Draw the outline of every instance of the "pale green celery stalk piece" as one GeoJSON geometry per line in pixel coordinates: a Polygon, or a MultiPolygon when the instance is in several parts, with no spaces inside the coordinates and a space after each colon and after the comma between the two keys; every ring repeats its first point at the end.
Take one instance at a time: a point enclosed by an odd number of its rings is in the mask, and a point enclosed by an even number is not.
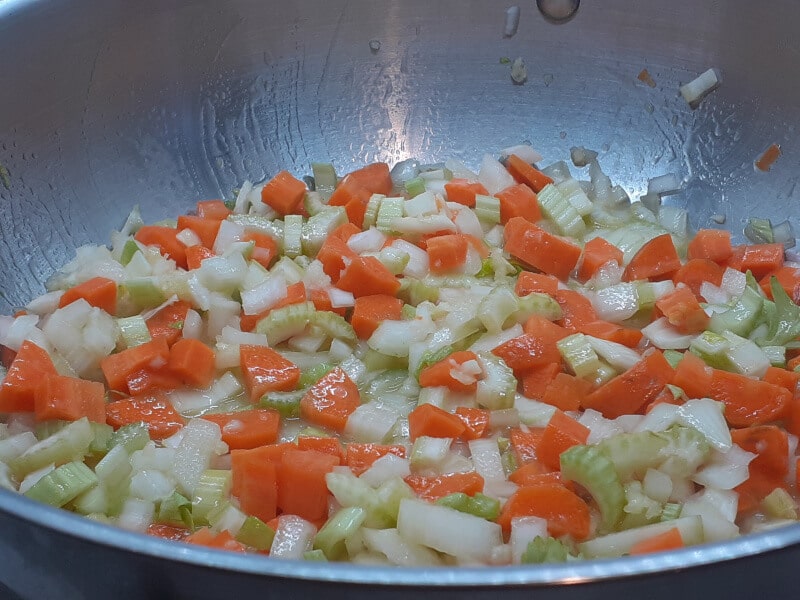
{"type": "Polygon", "coordinates": [[[584,378],[593,377],[597,372],[601,364],[601,361],[584,334],[577,333],[568,336],[558,341],[557,346],[564,360],[576,376],[584,378]]]}
{"type": "Polygon", "coordinates": [[[269,408],[278,411],[281,416],[285,418],[298,418],[300,415],[300,402],[305,393],[305,389],[301,390],[285,392],[269,392],[260,399],[259,406],[263,408],[269,408]]]}
{"type": "Polygon", "coordinates": [[[403,217],[404,211],[404,199],[399,197],[386,197],[381,200],[376,220],[376,227],[381,231],[388,234],[394,233],[394,229],[392,225],[395,219],[403,217]]]}
{"type": "Polygon", "coordinates": [[[561,471],[565,479],[578,483],[588,491],[596,502],[600,510],[603,530],[608,531],[613,531],[622,517],[625,500],[625,492],[613,462],[598,448],[594,446],[576,445],[563,452],[560,457],[561,471]]]}
{"type": "Polygon", "coordinates": [[[326,201],[333,192],[338,182],[338,178],[333,165],[329,163],[321,163],[313,162],[311,165],[315,186],[315,190],[320,193],[326,201]]]}
{"type": "Polygon", "coordinates": [[[149,431],[147,426],[144,422],[125,425],[121,427],[113,433],[109,442],[109,446],[113,447],[117,445],[122,445],[129,454],[135,451],[143,449],[150,440],[149,431]]]}
{"type": "Polygon", "coordinates": [[[580,214],[576,209],[554,184],[548,184],[538,194],[539,205],[544,216],[555,224],[559,234],[582,239],[586,231],[586,226],[580,214]]]}
{"type": "Polygon", "coordinates": [[[566,562],[570,554],[566,546],[561,542],[551,537],[545,537],[537,536],[527,546],[521,557],[521,564],[536,564],[557,563],[566,562]]]}
{"type": "Polygon", "coordinates": [[[284,254],[290,258],[294,258],[302,254],[303,217],[300,215],[293,215],[292,214],[284,216],[283,247],[284,254]]]}
{"type": "Polygon", "coordinates": [[[63,506],[98,483],[97,478],[93,471],[82,462],[74,461],[62,465],[49,473],[36,482],[25,494],[29,498],[58,507],[63,506]]]}
{"type": "Polygon", "coordinates": [[[519,309],[519,304],[516,295],[506,287],[498,286],[493,288],[486,296],[481,299],[478,306],[477,315],[484,326],[489,333],[496,333],[501,331],[505,322],[519,309]]]}
{"type": "Polygon", "coordinates": [[[82,459],[88,451],[94,437],[93,431],[88,419],[84,417],[65,426],[57,432],[45,439],[40,441],[27,450],[21,455],[8,462],[9,466],[16,477],[20,480],[29,473],[42,468],[50,464],[60,464],[82,459]]]}
{"type": "Polygon", "coordinates": [[[359,529],[365,521],[367,512],[365,508],[354,506],[341,509],[323,525],[317,534],[314,541],[314,548],[322,551],[328,560],[339,560],[345,557],[347,553],[345,545],[345,541],[359,529]]]}
{"type": "Polygon", "coordinates": [[[224,470],[207,469],[201,476],[194,490],[192,501],[192,514],[195,524],[199,525],[206,524],[210,513],[228,497],[231,485],[231,471],[224,470]]]}
{"type": "Polygon", "coordinates": [[[312,302],[305,302],[274,309],[263,319],[256,324],[256,332],[266,334],[270,346],[274,346],[287,339],[302,332],[309,323],[316,310],[312,302]]]}
{"type": "Polygon", "coordinates": [[[127,266],[129,264],[135,253],[139,251],[139,247],[135,241],[131,239],[128,239],[123,247],[122,252],[120,258],[120,262],[123,266],[127,266]]]}
{"type": "Polygon", "coordinates": [[[511,368],[500,358],[490,353],[480,353],[479,357],[483,366],[485,374],[484,378],[478,381],[475,398],[479,405],[490,410],[496,410],[512,408],[518,383],[511,368]]]}
{"type": "Polygon", "coordinates": [[[140,310],[150,308],[154,308],[162,304],[166,299],[161,291],[156,285],[152,277],[129,278],[121,285],[121,289],[140,310]]]}
{"type": "Polygon", "coordinates": [[[407,194],[411,199],[422,193],[426,191],[425,180],[418,176],[405,182],[404,186],[407,194]]]}
{"type": "Polygon", "coordinates": [[[126,348],[130,348],[138,346],[148,342],[152,339],[148,328],[144,318],[140,315],[136,315],[129,317],[117,319],[117,324],[120,328],[122,340],[126,348]]]}
{"type": "Polygon", "coordinates": [[[275,535],[275,530],[270,527],[260,519],[254,516],[248,516],[236,536],[236,540],[259,551],[266,551],[270,549],[275,535]]]}
{"type": "Polygon", "coordinates": [[[484,223],[492,225],[499,224],[501,220],[500,205],[500,200],[493,196],[489,196],[480,194],[476,194],[476,203],[474,211],[479,220],[484,223]]]}
{"type": "Polygon", "coordinates": [[[600,442],[598,447],[611,461],[621,480],[628,480],[638,475],[643,475],[648,468],[654,468],[665,459],[661,452],[668,446],[668,441],[657,434],[649,431],[625,433],[612,436],[600,442]]]}
{"type": "Polygon", "coordinates": [[[320,211],[313,215],[302,225],[301,236],[301,246],[303,254],[307,256],[315,256],[318,252],[329,235],[338,227],[347,222],[347,215],[344,207],[332,207],[324,206],[320,211]]]}
{"type": "Polygon", "coordinates": [[[180,527],[183,526],[189,527],[193,525],[193,520],[189,523],[186,522],[186,516],[191,517],[192,502],[189,499],[177,492],[173,492],[173,494],[160,502],[156,515],[157,522],[180,527]]]}
{"type": "Polygon", "coordinates": [[[376,225],[381,203],[384,197],[382,194],[373,194],[368,201],[363,221],[362,228],[366,230],[376,225]]]}

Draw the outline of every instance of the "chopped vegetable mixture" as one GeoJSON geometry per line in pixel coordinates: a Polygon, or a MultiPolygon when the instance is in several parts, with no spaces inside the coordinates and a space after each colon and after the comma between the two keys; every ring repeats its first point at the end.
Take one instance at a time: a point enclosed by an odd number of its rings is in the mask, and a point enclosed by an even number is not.
{"type": "Polygon", "coordinates": [[[659,195],[674,192],[674,182],[651,190],[644,205],[610,182],[589,150],[578,153],[590,179],[576,180],[564,162],[537,169],[541,157],[527,145],[505,151],[501,162],[486,154],[476,174],[458,162],[370,164],[340,178],[330,164],[313,164],[313,188],[284,170],[261,186],[245,182],[233,201],[207,200],[175,221],[145,224],[136,209],[108,246],[86,246],[49,282],[49,291],[13,316],[0,317],[0,413],[0,486],[102,522],[164,538],[270,557],[402,565],[545,563],[655,552],[721,540],[797,520],[800,349],[800,268],[785,257],[784,240],[737,246],[723,229],[689,232],[685,210],[660,204],[659,195]]]}

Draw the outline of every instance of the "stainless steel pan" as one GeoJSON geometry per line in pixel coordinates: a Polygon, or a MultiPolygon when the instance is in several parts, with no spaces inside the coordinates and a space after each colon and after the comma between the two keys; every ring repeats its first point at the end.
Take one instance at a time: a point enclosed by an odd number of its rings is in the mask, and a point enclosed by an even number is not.
{"type": "MultiPolygon", "coordinates": [[[[800,7],[796,2],[584,0],[575,17],[560,26],[542,18],[532,0],[520,0],[521,18],[516,36],[503,38],[506,4],[485,0],[345,0],[278,2],[262,0],[0,0],[0,162],[9,176],[0,178],[0,312],[7,313],[43,290],[43,281],[83,243],[104,241],[136,202],[148,221],[186,211],[197,199],[227,196],[242,179],[260,179],[283,168],[302,174],[311,160],[332,161],[341,172],[371,160],[397,161],[411,156],[430,161],[453,156],[474,164],[481,153],[528,140],[550,161],[565,159],[573,144],[598,149],[602,166],[635,197],[644,191],[647,177],[673,172],[685,179],[684,191],[668,200],[689,207],[695,227],[710,226],[710,216],[722,214],[737,237],[752,214],[778,220],[798,215],[794,196],[800,158],[795,120],[800,113],[800,50],[796,36],[800,7]],[[711,66],[721,70],[724,84],[693,112],[679,96],[677,87],[711,66]],[[770,143],[780,143],[784,154],[768,174],[754,171],[753,162],[770,143]],[[519,57],[527,63],[528,82],[515,86],[501,57],[519,57]],[[645,67],[657,84],[653,89],[635,78],[645,67]]],[[[277,598],[324,594],[331,598],[490,597],[602,598],[634,594],[641,597],[782,597],[795,588],[795,566],[800,558],[800,526],[725,543],[651,557],[538,568],[407,570],[273,561],[175,545],[116,530],[3,493],[0,497],[0,578],[10,594],[31,598],[277,598]]]]}

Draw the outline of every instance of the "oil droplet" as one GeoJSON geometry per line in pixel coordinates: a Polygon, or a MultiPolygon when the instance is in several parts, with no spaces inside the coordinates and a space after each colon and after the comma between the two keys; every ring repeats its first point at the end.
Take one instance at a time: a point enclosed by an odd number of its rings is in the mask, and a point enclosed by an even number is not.
{"type": "Polygon", "coordinates": [[[580,0],[537,0],[536,4],[539,11],[548,21],[558,24],[564,23],[570,20],[577,12],[580,5],[580,0]]]}

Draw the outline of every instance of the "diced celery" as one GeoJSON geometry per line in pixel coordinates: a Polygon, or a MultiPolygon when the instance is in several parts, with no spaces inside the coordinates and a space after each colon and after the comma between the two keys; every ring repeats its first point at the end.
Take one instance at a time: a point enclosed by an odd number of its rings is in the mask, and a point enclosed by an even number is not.
{"type": "Polygon", "coordinates": [[[660,452],[665,459],[658,468],[672,476],[689,477],[705,461],[711,451],[711,447],[706,437],[694,428],[675,425],[664,431],[656,434],[668,443],[660,452]]]}
{"type": "Polygon", "coordinates": [[[552,537],[546,537],[537,536],[527,546],[521,557],[521,564],[538,564],[566,562],[570,554],[568,548],[561,542],[552,537]]]}
{"type": "Polygon", "coordinates": [[[34,434],[38,440],[42,440],[55,434],[60,431],[70,423],[70,421],[60,420],[52,420],[42,421],[35,424],[34,434]]]}
{"type": "Polygon", "coordinates": [[[257,323],[256,332],[266,334],[270,346],[274,346],[287,339],[302,332],[309,323],[316,311],[313,302],[304,302],[274,309],[264,318],[257,323]]]}
{"type": "Polygon", "coordinates": [[[192,501],[192,515],[195,525],[201,525],[207,523],[208,515],[228,497],[231,484],[231,471],[227,470],[223,470],[207,469],[201,476],[194,490],[192,501]]]}
{"type": "Polygon", "coordinates": [[[395,275],[401,275],[410,261],[410,256],[408,253],[393,246],[382,248],[377,257],[381,262],[385,266],[395,275]]]}
{"type": "Polygon", "coordinates": [[[401,286],[398,292],[398,296],[408,304],[416,306],[425,301],[438,302],[439,298],[439,288],[435,285],[431,285],[421,280],[410,277],[405,277],[401,279],[401,286]]]}
{"type": "Polygon", "coordinates": [[[489,333],[497,333],[503,329],[503,325],[512,315],[516,313],[519,307],[517,296],[508,287],[496,286],[485,296],[481,300],[478,305],[477,315],[484,326],[489,333]]]}
{"type": "Polygon", "coordinates": [[[664,359],[665,358],[673,368],[676,368],[678,364],[683,357],[683,353],[679,351],[671,349],[663,350],[664,359]]]}
{"type": "Polygon", "coordinates": [[[283,246],[283,253],[290,258],[294,258],[302,254],[303,216],[291,214],[284,217],[283,246]]]}
{"type": "MultiPolygon", "coordinates": [[[[760,346],[784,346],[800,334],[800,307],[794,303],[774,276],[770,280],[770,287],[774,303],[774,308],[767,317],[768,330],[765,338],[756,340],[760,346]]],[[[749,292],[756,293],[749,284],[743,296],[749,292]]]]}
{"type": "Polygon", "coordinates": [[[128,278],[121,286],[121,291],[127,295],[132,303],[140,310],[148,308],[154,308],[162,304],[167,299],[151,277],[128,278]]]}
{"type": "Polygon", "coordinates": [[[50,464],[61,464],[82,459],[88,450],[93,438],[93,431],[88,419],[84,417],[65,426],[54,434],[35,444],[18,457],[11,460],[8,465],[20,480],[24,475],[50,464]]]}
{"type": "Polygon", "coordinates": [[[711,331],[705,331],[690,342],[689,351],[698,356],[711,367],[728,370],[733,370],[733,366],[726,352],[730,347],[730,343],[723,336],[711,331]]]}
{"type": "Polygon", "coordinates": [[[368,201],[362,225],[363,229],[366,230],[376,225],[380,206],[384,196],[381,194],[373,194],[368,201]]]}
{"type": "Polygon", "coordinates": [[[625,481],[638,475],[643,475],[648,468],[655,468],[665,459],[661,452],[669,443],[664,438],[650,431],[617,434],[604,440],[598,444],[598,448],[611,460],[621,480],[625,481]]]}
{"type": "Polygon", "coordinates": [[[328,236],[338,227],[347,222],[347,215],[344,207],[326,207],[310,217],[302,227],[302,251],[307,256],[315,256],[328,236]]]}
{"type": "Polygon", "coordinates": [[[415,374],[415,378],[419,379],[419,375],[422,370],[445,359],[452,354],[455,350],[452,345],[446,345],[436,350],[426,350],[422,355],[419,361],[419,364],[415,374]]]}
{"type": "Polygon", "coordinates": [[[689,516],[632,529],[595,538],[586,542],[580,543],[578,547],[583,555],[588,558],[615,557],[627,554],[632,546],[638,542],[648,539],[665,532],[675,527],[679,529],[685,545],[694,545],[704,541],[703,522],[700,516],[689,516]]]}
{"type": "Polygon", "coordinates": [[[552,321],[559,319],[563,316],[561,307],[555,299],[546,294],[534,292],[518,298],[518,308],[513,316],[517,322],[522,323],[532,316],[537,315],[552,321]]]}
{"type": "Polygon", "coordinates": [[[501,220],[500,201],[497,197],[480,194],[476,194],[476,204],[474,210],[475,214],[481,222],[492,225],[499,224],[501,220]]]}
{"type": "Polygon", "coordinates": [[[107,515],[109,512],[108,490],[102,486],[95,485],[79,495],[72,500],[71,507],[76,512],[81,515],[100,514],[107,515]]]}
{"type": "Polygon", "coordinates": [[[303,205],[307,214],[313,216],[325,210],[328,206],[326,203],[327,197],[323,195],[320,191],[315,189],[306,193],[304,198],[303,205]]]}
{"type": "Polygon", "coordinates": [[[354,506],[341,509],[327,521],[317,534],[314,541],[314,548],[322,551],[328,560],[340,560],[346,556],[345,541],[357,531],[365,521],[367,512],[363,507],[354,506]]]}
{"type": "Polygon", "coordinates": [[[786,348],[783,346],[764,346],[761,348],[767,357],[771,365],[780,368],[786,368],[787,363],[786,358],[786,348]]]}
{"type": "Polygon", "coordinates": [[[478,493],[471,497],[462,492],[457,492],[441,498],[435,502],[437,504],[449,507],[453,509],[489,520],[493,520],[497,518],[500,512],[500,500],[478,493]]]}
{"type": "Polygon", "coordinates": [[[594,377],[601,365],[601,361],[584,334],[578,333],[567,336],[557,342],[557,347],[563,358],[575,375],[579,377],[586,378],[594,377]]]}
{"type": "Polygon", "coordinates": [[[666,503],[663,505],[662,512],[660,518],[661,522],[668,521],[678,519],[681,515],[682,509],[682,505],[678,503],[666,503]]]}
{"type": "Polygon", "coordinates": [[[748,286],[739,299],[735,301],[729,309],[724,312],[716,312],[710,317],[709,329],[716,333],[721,334],[725,331],[730,331],[741,336],[747,336],[756,325],[761,312],[764,299],[757,291],[748,286]]]}
{"type": "Polygon", "coordinates": [[[314,178],[315,190],[321,194],[326,200],[332,194],[337,184],[338,179],[333,165],[329,163],[319,163],[311,162],[312,173],[314,178]]]}
{"type": "Polygon", "coordinates": [[[138,423],[134,423],[122,426],[112,435],[109,444],[110,448],[119,445],[123,446],[128,453],[143,449],[150,440],[149,431],[147,425],[143,422],[138,423]]]}
{"type": "Polygon", "coordinates": [[[131,348],[148,342],[152,339],[146,323],[144,319],[141,315],[135,315],[130,317],[117,319],[117,324],[121,333],[122,340],[126,348],[131,348]]]}
{"type": "Polygon", "coordinates": [[[586,226],[580,214],[564,195],[563,195],[555,185],[549,184],[542,189],[538,195],[538,199],[539,205],[544,216],[553,222],[558,230],[558,233],[576,238],[582,238],[586,231],[586,226]]]}
{"type": "Polygon", "coordinates": [[[393,233],[394,230],[392,225],[395,219],[403,217],[404,204],[405,200],[400,197],[386,197],[381,200],[376,220],[376,228],[385,233],[393,233]]]}
{"type": "Polygon", "coordinates": [[[130,239],[125,242],[120,257],[120,262],[123,266],[127,266],[129,264],[135,253],[139,251],[138,244],[134,240],[130,239]]]}
{"type": "Polygon", "coordinates": [[[156,521],[160,523],[176,526],[183,526],[191,528],[194,526],[192,515],[192,502],[187,498],[176,491],[170,496],[162,500],[158,507],[156,515],[156,521]]]}
{"type": "Polygon", "coordinates": [[[407,195],[411,198],[413,198],[420,194],[426,191],[425,183],[424,179],[418,176],[413,178],[406,181],[404,185],[407,195]]]}
{"type": "Polygon", "coordinates": [[[324,552],[320,549],[315,549],[303,552],[303,560],[317,562],[328,562],[324,552]]]}
{"type": "Polygon", "coordinates": [[[390,356],[369,348],[364,352],[363,361],[369,371],[377,371],[387,369],[392,369],[405,368],[409,365],[407,357],[400,357],[390,356]]]}
{"type": "Polygon", "coordinates": [[[768,516],[779,519],[785,519],[798,520],[797,507],[794,500],[786,490],[780,487],[777,487],[763,499],[762,504],[763,510],[768,516]]]}
{"type": "Polygon", "coordinates": [[[312,311],[309,318],[309,323],[319,328],[329,336],[346,342],[353,343],[357,342],[357,337],[353,328],[342,316],[330,311],[312,311]]]}
{"type": "Polygon", "coordinates": [[[121,487],[123,482],[129,477],[132,469],[130,462],[130,455],[122,444],[114,446],[95,466],[95,473],[103,486],[110,489],[121,487]]]}
{"type": "Polygon", "coordinates": [[[483,352],[479,354],[484,371],[484,378],[479,381],[476,390],[476,400],[479,405],[490,410],[499,410],[513,407],[517,385],[517,381],[511,368],[500,358],[488,352],[483,352]]]}
{"type": "Polygon", "coordinates": [[[112,446],[111,441],[114,432],[113,428],[105,423],[99,423],[91,422],[90,425],[92,429],[93,438],[88,449],[88,453],[96,457],[105,455],[112,446]]]}
{"type": "Polygon", "coordinates": [[[236,535],[236,540],[259,551],[266,551],[270,549],[275,535],[275,530],[273,529],[256,516],[248,516],[236,535]]]}
{"type": "Polygon", "coordinates": [[[625,514],[623,521],[620,528],[625,529],[635,526],[640,526],[654,522],[660,518],[662,511],[662,504],[648,496],[644,493],[641,481],[634,480],[628,482],[624,485],[626,502],[623,510],[625,514]]]}
{"type": "Polygon", "coordinates": [[[63,506],[98,483],[97,478],[93,471],[81,462],[73,461],[62,465],[44,476],[24,494],[29,498],[58,507],[63,506]]]}
{"type": "Polygon", "coordinates": [[[559,191],[567,200],[578,213],[581,217],[588,216],[592,211],[593,206],[591,201],[584,191],[579,182],[573,178],[569,178],[555,185],[559,191]]]}
{"type": "Polygon", "coordinates": [[[314,384],[333,368],[334,368],[334,365],[329,363],[319,363],[302,370],[298,386],[301,389],[308,387],[314,384]]]}
{"type": "Polygon", "coordinates": [[[596,502],[600,510],[602,521],[602,528],[607,531],[613,531],[622,516],[625,503],[625,492],[613,462],[597,446],[576,445],[563,452],[560,457],[561,471],[565,479],[577,482],[589,492],[596,502]]]}
{"type": "Polygon", "coordinates": [[[456,492],[438,499],[435,503],[439,505],[448,507],[461,512],[468,512],[468,509],[470,497],[466,493],[460,492],[456,492]]]}
{"type": "Polygon", "coordinates": [[[269,392],[262,397],[259,402],[259,406],[276,410],[285,418],[296,418],[300,416],[300,401],[305,394],[304,388],[303,390],[284,392],[269,392]]]}

